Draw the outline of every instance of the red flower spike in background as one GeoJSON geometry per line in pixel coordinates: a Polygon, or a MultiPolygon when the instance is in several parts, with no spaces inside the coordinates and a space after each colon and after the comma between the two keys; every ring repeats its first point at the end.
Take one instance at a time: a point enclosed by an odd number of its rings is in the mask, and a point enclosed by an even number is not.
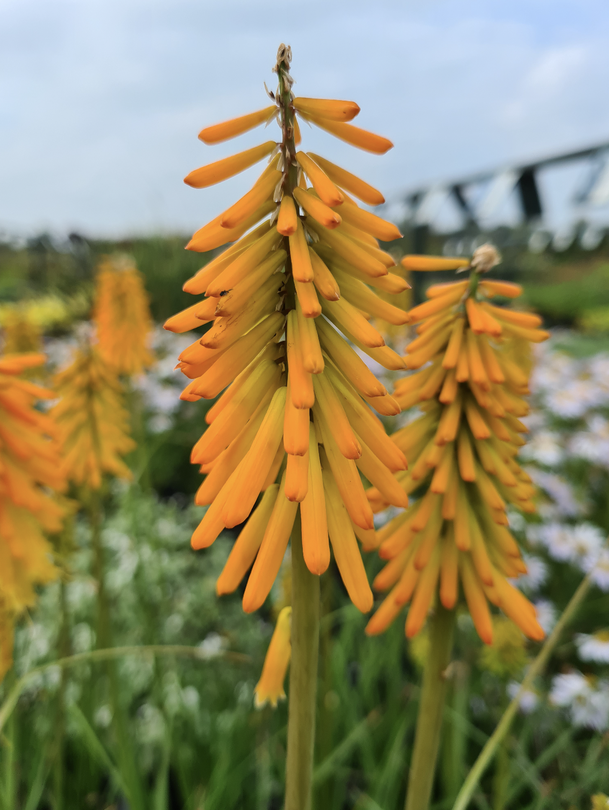
{"type": "Polygon", "coordinates": [[[253,563],[242,606],[249,612],[263,605],[278,571],[299,511],[305,560],[310,571],[318,575],[327,569],[332,549],[349,595],[359,610],[369,611],[373,600],[355,537],[368,549],[374,547],[373,515],[360,478],[360,470],[395,506],[405,506],[408,499],[391,474],[407,468],[404,455],[389,439],[367,403],[382,414],[399,413],[399,407],[344,338],[389,369],[404,369],[404,361],[384,344],[383,336],[367,321],[373,315],[395,324],[407,323],[406,313],[376,296],[375,290],[398,293],[409,287],[391,268],[396,264],[376,241],[400,238],[397,227],[361,209],[350,194],[374,205],[384,201],[381,194],[362,180],[318,156],[296,149],[301,139],[297,115],[357,147],[381,154],[391,147],[390,141],[349,124],[360,108],[353,102],[293,97],[289,47],[280,46],[276,68],[280,85],[271,107],[202,130],[200,137],[206,144],[226,140],[276,118],[280,126],[281,141],[270,141],[193,171],[185,182],[202,188],[232,176],[262,160],[270,161],[255,184],[240,200],[194,235],[187,249],[201,252],[234,243],[184,284],[185,291],[204,298],[166,322],[165,328],[180,333],[208,323],[210,329],[181,354],[179,366],[191,381],[181,396],[187,400],[220,397],[207,414],[208,428],[192,451],[192,460],[207,475],[196,496],[196,504],[210,506],[191,539],[194,549],[211,545],[223,529],[245,523],[216,586],[219,594],[234,591],[253,563]]]}
{"type": "MultiPolygon", "coordinates": [[[[410,468],[396,477],[406,494],[418,491],[418,499],[407,512],[393,519],[379,532],[381,557],[389,561],[373,583],[377,590],[391,590],[367,626],[368,634],[382,633],[405,605],[410,602],[405,631],[410,638],[420,630],[437,593],[444,608],[454,608],[459,598],[459,582],[478,633],[486,644],[492,643],[492,623],[488,602],[501,608],[527,636],[539,641],[544,635],[529,601],[508,581],[527,571],[518,547],[509,530],[506,507],[509,503],[526,512],[534,512],[532,482],[515,460],[527,429],[519,418],[527,414],[528,374],[514,359],[513,353],[524,343],[544,341],[550,335],[540,329],[541,319],[533,314],[506,309],[490,303],[495,296],[514,298],[521,294],[519,285],[483,279],[481,275],[500,261],[494,247],[486,245],[478,249],[471,260],[408,256],[403,261],[405,268],[417,270],[472,269],[470,279],[428,287],[426,301],[408,312],[418,336],[407,346],[406,365],[417,372],[397,382],[394,395],[403,410],[418,405],[424,414],[395,433],[392,440],[411,460],[410,468]]],[[[373,488],[367,493],[375,513],[389,505],[383,493],[373,488]]]]}

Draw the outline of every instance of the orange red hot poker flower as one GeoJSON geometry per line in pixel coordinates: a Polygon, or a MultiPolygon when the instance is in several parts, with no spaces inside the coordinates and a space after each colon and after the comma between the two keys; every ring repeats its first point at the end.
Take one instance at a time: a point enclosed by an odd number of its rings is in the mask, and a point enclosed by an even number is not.
{"type": "Polygon", "coordinates": [[[55,393],[21,377],[25,372],[44,363],[46,355],[30,353],[0,356],[0,679],[11,662],[13,618],[35,600],[34,587],[53,578],[56,571],[51,561],[51,547],[43,535],[60,531],[65,511],[52,496],[53,491],[62,492],[67,484],[60,468],[60,445],[57,426],[49,415],[36,410],[34,406],[38,400],[55,398],[55,393]]]}
{"type": "Polygon", "coordinates": [[[322,574],[330,563],[330,545],[350,598],[362,612],[371,609],[372,599],[356,539],[369,549],[376,545],[372,511],[364,492],[360,471],[396,506],[405,506],[408,498],[392,474],[407,467],[404,455],[388,438],[369,405],[381,414],[397,414],[400,408],[345,339],[389,369],[404,369],[404,361],[388,347],[367,318],[373,316],[404,325],[406,313],[379,298],[375,291],[401,292],[409,286],[391,270],[395,263],[377,242],[401,236],[395,226],[360,208],[351,195],[374,205],[384,201],[380,192],[347,171],[313,154],[300,150],[299,116],[355,146],[381,154],[391,147],[391,142],[348,123],[360,110],[354,102],[298,98],[291,93],[290,48],[280,47],[276,69],[280,85],[270,107],[203,130],[199,137],[208,144],[225,140],[276,118],[282,137],[191,172],[185,181],[196,188],[210,186],[266,158],[269,162],[256,183],[241,199],[194,235],[187,248],[200,252],[233,243],[185,284],[185,291],[205,297],[164,324],[169,331],[184,332],[206,323],[209,329],[180,355],[179,366],[191,381],[181,396],[188,400],[220,397],[205,416],[209,426],[193,449],[192,460],[207,475],[196,496],[196,503],[210,506],[191,539],[194,548],[210,546],[223,529],[246,521],[217,584],[218,593],[233,592],[253,564],[242,605],[247,612],[261,607],[278,573],[296,516],[301,520],[304,558],[311,573],[322,574]]]}
{"type": "Polygon", "coordinates": [[[148,300],[141,274],[130,257],[122,255],[105,257],[100,264],[97,275],[94,313],[99,343],[99,351],[104,360],[119,374],[137,374],[153,364],[154,359],[148,345],[153,324],[149,310],[148,300]]]}
{"type": "Polygon", "coordinates": [[[96,346],[86,343],[76,352],[71,364],[56,375],[55,386],[61,399],[52,412],[62,432],[64,450],[61,468],[66,477],[75,484],[95,491],[101,487],[103,474],[108,473],[124,479],[131,479],[131,473],[121,457],[135,448],[135,443],[129,436],[129,416],[123,402],[123,389],[115,371],[103,360],[96,346]]]}
{"type": "MultiPolygon", "coordinates": [[[[513,299],[522,293],[518,284],[481,279],[480,273],[496,263],[497,253],[488,245],[476,252],[471,264],[475,271],[468,280],[434,285],[427,290],[428,300],[408,312],[418,336],[407,346],[406,366],[416,372],[397,383],[394,396],[403,409],[418,405],[424,414],[395,433],[392,440],[411,459],[410,469],[396,476],[406,494],[417,491],[419,498],[407,512],[393,519],[380,531],[380,556],[389,561],[374,582],[375,589],[391,591],[367,626],[368,634],[381,633],[408,602],[406,633],[410,638],[420,630],[436,594],[445,608],[453,608],[458,599],[460,583],[477,631],[484,642],[492,643],[492,625],[488,602],[501,608],[531,639],[544,637],[531,603],[508,581],[527,571],[518,547],[509,530],[506,507],[509,503],[527,512],[534,512],[534,486],[515,460],[527,429],[519,418],[527,414],[528,376],[512,355],[521,343],[540,342],[548,337],[536,315],[495,306],[491,300],[497,296],[513,299]]],[[[429,257],[406,257],[402,262],[411,269],[456,269],[470,264],[468,260],[448,260],[429,257]]],[[[373,488],[367,492],[375,513],[388,504],[383,492],[373,488]]]]}

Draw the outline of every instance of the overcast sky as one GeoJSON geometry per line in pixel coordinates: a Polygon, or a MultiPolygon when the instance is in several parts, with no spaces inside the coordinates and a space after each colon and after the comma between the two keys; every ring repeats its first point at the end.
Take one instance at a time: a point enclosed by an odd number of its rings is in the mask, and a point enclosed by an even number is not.
{"type": "Polygon", "coordinates": [[[384,156],[372,156],[304,127],[304,146],[323,153],[381,188],[389,200],[415,185],[609,140],[609,2],[603,0],[318,0],[304,2],[249,0],[0,0],[0,230],[27,235],[47,229],[59,235],[73,229],[90,236],[192,231],[217,214],[248,189],[256,176],[256,168],[219,186],[195,191],[181,182],[189,170],[273,137],[260,129],[222,145],[207,147],[196,139],[201,127],[266,106],[263,82],[274,88],[277,80],[271,71],[280,41],[292,45],[292,71],[297,95],[354,99],[362,109],[356,123],[391,138],[396,147],[384,156]]]}

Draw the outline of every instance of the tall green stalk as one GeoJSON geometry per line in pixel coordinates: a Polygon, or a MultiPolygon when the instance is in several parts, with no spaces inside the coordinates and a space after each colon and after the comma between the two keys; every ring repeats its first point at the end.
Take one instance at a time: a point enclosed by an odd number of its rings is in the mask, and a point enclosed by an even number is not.
{"type": "Polygon", "coordinates": [[[585,597],[590,587],[591,582],[589,574],[582,582],[571,599],[549,637],[545,642],[538,655],[528,670],[519,690],[509,705],[496,729],[485,745],[469,773],[456,799],[453,810],[465,810],[484,772],[494,757],[508,732],[518,710],[521,698],[524,692],[532,687],[536,678],[541,674],[559,640],[564,629],[572,619],[585,597]]]}
{"type": "Polygon", "coordinates": [[[405,810],[427,810],[431,796],[439,748],[443,714],[447,687],[446,672],[452,652],[455,617],[455,611],[445,609],[439,602],[433,615],[429,620],[429,648],[424,671],[418,714],[413,755],[410,768],[405,810]]]}
{"type": "Polygon", "coordinates": [[[291,639],[292,649],[290,669],[287,761],[286,766],[286,790],[284,810],[311,810],[312,779],[314,750],[319,634],[320,577],[310,573],[304,561],[299,517],[296,518],[291,539],[292,571],[292,620],[291,639]]]}

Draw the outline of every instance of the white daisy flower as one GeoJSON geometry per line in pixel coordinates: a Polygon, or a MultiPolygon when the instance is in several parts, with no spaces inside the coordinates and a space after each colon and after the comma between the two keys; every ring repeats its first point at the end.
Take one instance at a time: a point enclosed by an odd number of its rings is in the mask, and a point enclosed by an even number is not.
{"type": "Polygon", "coordinates": [[[537,620],[546,634],[549,634],[553,629],[557,620],[557,611],[553,603],[545,599],[539,599],[534,602],[537,620]]]}
{"type": "MultiPolygon", "coordinates": [[[[519,709],[525,714],[529,714],[533,712],[539,703],[539,696],[533,689],[526,689],[519,698],[519,709]]],[[[514,681],[513,681],[508,684],[507,689],[508,694],[511,699],[514,699],[520,688],[520,684],[514,681]]]]}
{"type": "Polygon", "coordinates": [[[550,695],[550,701],[556,705],[569,708],[574,725],[588,727],[601,731],[609,727],[609,683],[605,681],[597,681],[593,678],[585,677],[579,671],[558,676],[554,678],[550,695]]]}
{"type": "Polygon", "coordinates": [[[522,459],[532,460],[549,467],[553,467],[558,466],[565,456],[564,443],[559,434],[548,430],[541,430],[529,438],[529,442],[523,447],[520,454],[522,459]]]}
{"type": "Polygon", "coordinates": [[[590,572],[592,582],[600,589],[604,591],[609,591],[609,549],[603,548],[598,553],[592,552],[584,561],[583,567],[586,572],[590,572]]]}
{"type": "Polygon", "coordinates": [[[536,591],[547,581],[548,575],[548,566],[544,561],[537,557],[528,554],[524,554],[523,559],[527,567],[527,574],[522,574],[516,579],[511,581],[521,589],[527,591],[536,591]]]}
{"type": "Polygon", "coordinates": [[[567,707],[571,705],[575,699],[592,691],[589,680],[580,672],[570,672],[572,673],[561,674],[554,677],[549,697],[551,703],[557,706],[563,707],[567,707]]]}
{"type": "Polygon", "coordinates": [[[578,655],[582,661],[589,661],[597,663],[609,663],[609,630],[601,630],[591,635],[578,633],[575,637],[575,642],[578,649],[578,655]]]}
{"type": "Polygon", "coordinates": [[[551,523],[538,528],[538,539],[546,547],[549,554],[556,560],[574,563],[583,568],[588,564],[592,567],[591,561],[598,557],[604,541],[604,535],[597,527],[587,523],[578,524],[573,526],[567,524],[551,523]]]}
{"type": "Polygon", "coordinates": [[[536,485],[545,491],[555,503],[559,514],[568,517],[575,517],[579,515],[583,512],[583,507],[577,500],[571,486],[565,479],[558,475],[529,466],[524,469],[531,477],[536,485]]]}

